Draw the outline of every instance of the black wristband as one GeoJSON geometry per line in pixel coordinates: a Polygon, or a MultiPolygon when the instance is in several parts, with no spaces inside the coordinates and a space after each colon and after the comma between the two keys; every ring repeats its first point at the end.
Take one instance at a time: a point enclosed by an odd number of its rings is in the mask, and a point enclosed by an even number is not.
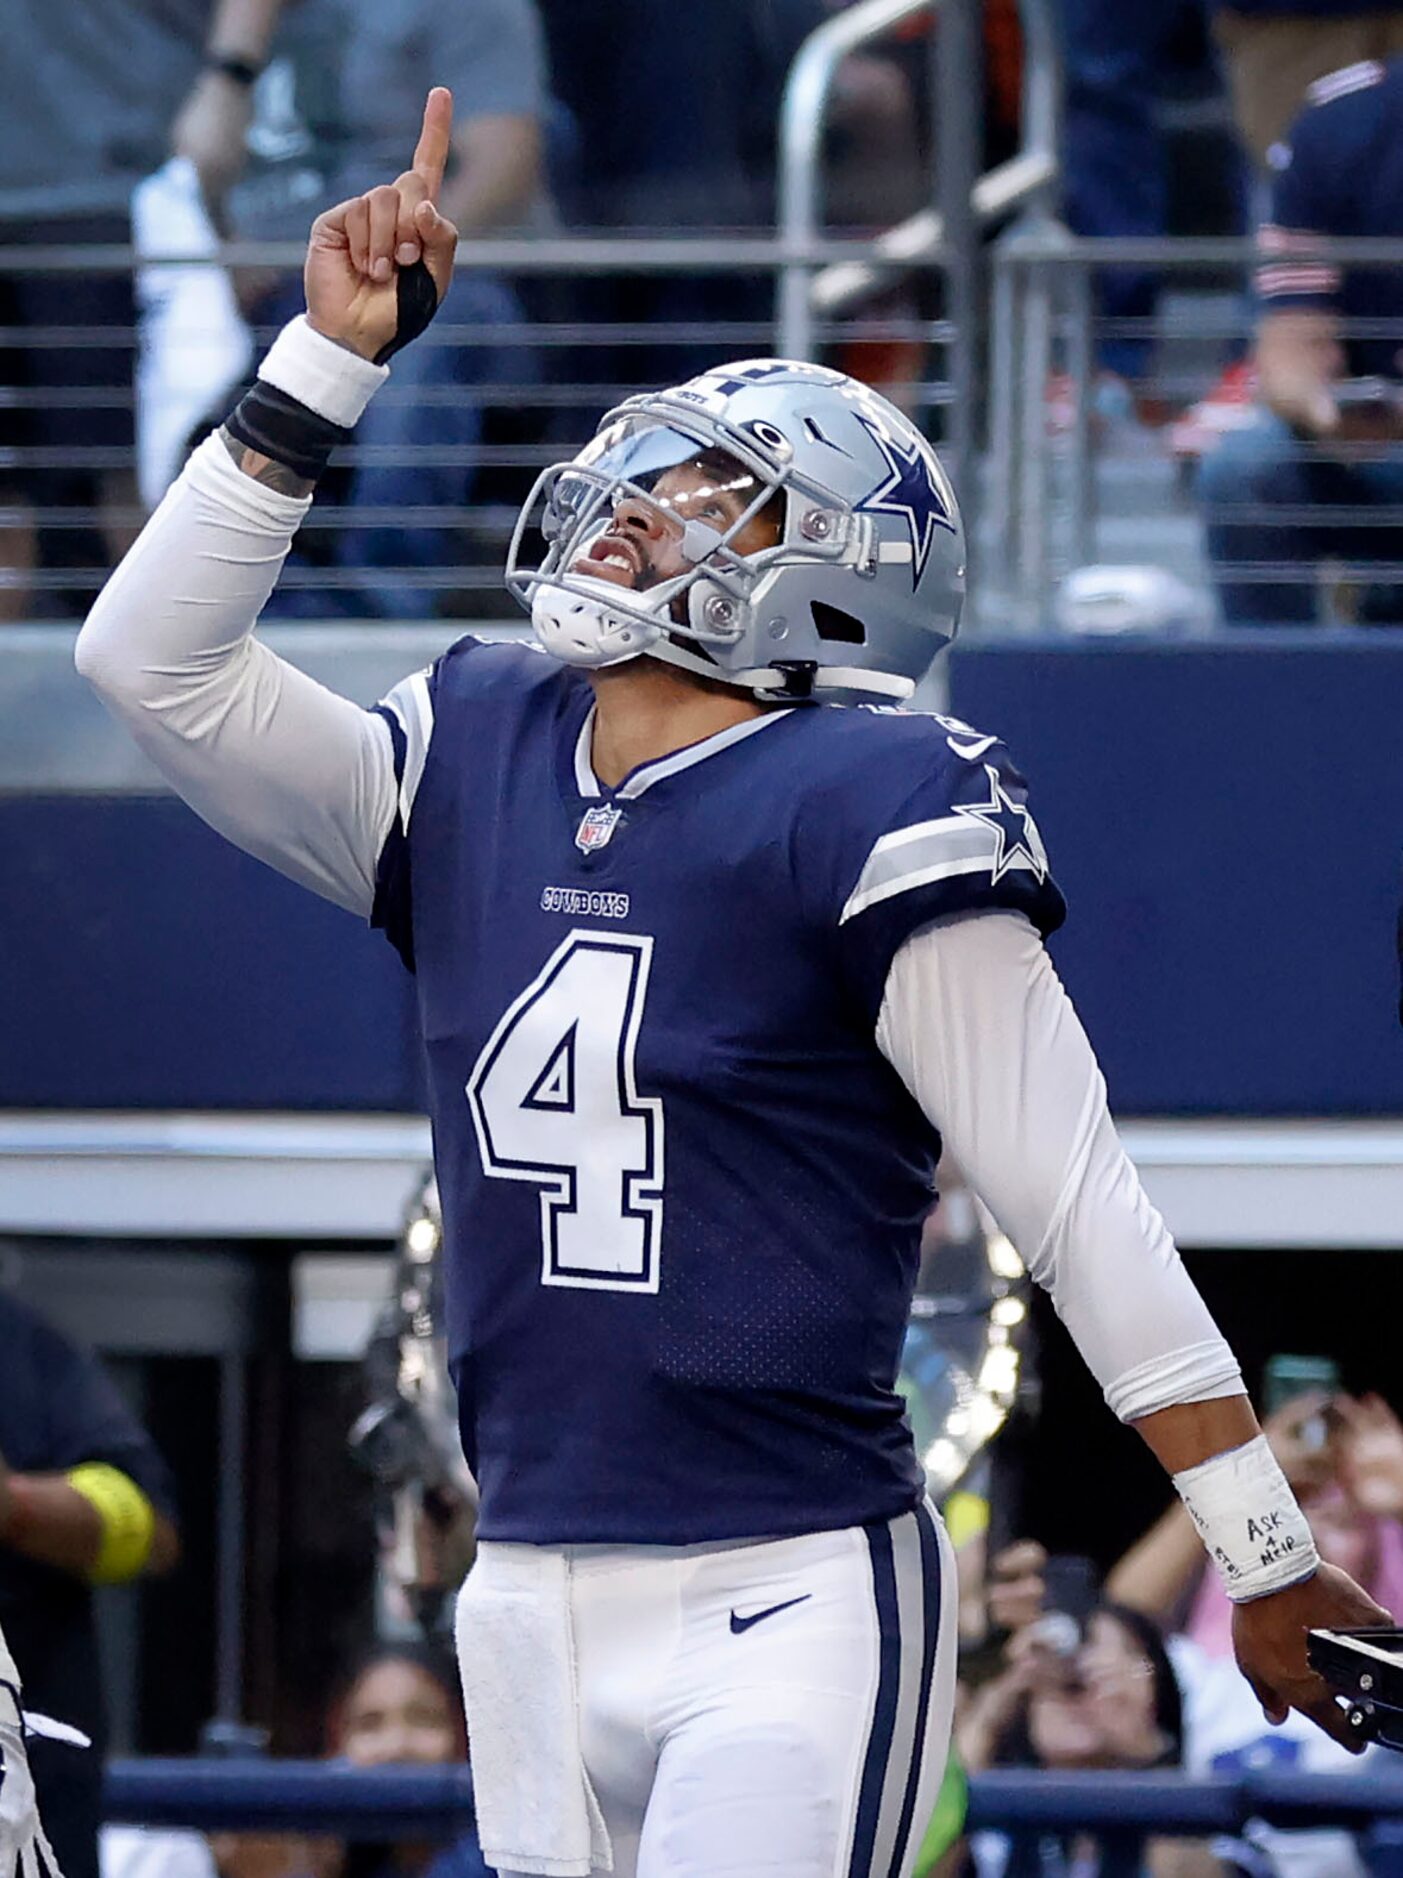
{"type": "Polygon", "coordinates": [[[261,74],[262,66],[237,55],[210,53],[204,61],[205,69],[219,73],[243,88],[248,89],[254,85],[261,74]]]}
{"type": "Polygon", "coordinates": [[[336,425],[271,384],[257,379],[226,421],[225,429],[240,443],[281,464],[307,480],[316,481],[323,472],[334,448],[350,440],[351,429],[336,425]]]}

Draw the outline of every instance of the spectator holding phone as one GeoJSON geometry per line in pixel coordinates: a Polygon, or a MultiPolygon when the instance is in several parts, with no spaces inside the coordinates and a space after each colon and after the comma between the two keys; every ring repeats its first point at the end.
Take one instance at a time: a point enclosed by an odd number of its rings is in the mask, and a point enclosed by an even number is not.
{"type": "Polygon", "coordinates": [[[1363,623],[1403,623],[1403,575],[1398,568],[1397,525],[1403,518],[1403,270],[1340,264],[1323,251],[1322,238],[1403,236],[1403,58],[1388,62],[1364,61],[1312,84],[1286,143],[1272,147],[1270,215],[1259,235],[1258,310],[1255,344],[1261,403],[1253,421],[1229,432],[1201,464],[1201,491],[1206,511],[1208,551],[1225,621],[1231,625],[1313,625],[1320,616],[1319,570],[1323,561],[1346,564],[1341,611],[1363,623]]]}
{"type": "MultiPolygon", "coordinates": [[[[972,1772],[995,1766],[1071,1771],[1102,1769],[1132,1771],[1180,1766],[1183,1748],[1182,1703],[1174,1672],[1154,1622],[1098,1597],[1088,1560],[1046,1558],[1040,1545],[1024,1540],[1000,1554],[991,1567],[990,1616],[994,1625],[1010,1631],[1002,1669],[968,1700],[956,1731],[962,1760],[972,1772]]],[[[974,1834],[970,1847],[977,1878],[1140,1878],[1215,1878],[1227,1870],[1200,1844],[1150,1838],[1135,1829],[1092,1837],[1032,1831],[974,1834]]]]}
{"type": "MultiPolygon", "coordinates": [[[[1181,1531],[1176,1508],[1165,1514],[1120,1561],[1107,1582],[1114,1597],[1177,1632],[1169,1649],[1185,1697],[1185,1768],[1192,1774],[1235,1774],[1254,1767],[1297,1768],[1304,1772],[1343,1772],[1358,1768],[1355,1759],[1314,1729],[1297,1727],[1294,1715],[1277,1729],[1266,1726],[1257,1702],[1232,1661],[1230,1608],[1200,1572],[1193,1529],[1181,1531]]],[[[1314,1388],[1282,1403],[1265,1418],[1264,1432],[1301,1501],[1321,1556],[1350,1570],[1385,1607],[1403,1609],[1403,1423],[1377,1395],[1359,1399],[1314,1388]]],[[[1284,1832],[1253,1824],[1239,1853],[1243,1868],[1266,1878],[1362,1878],[1364,1864],[1351,1836],[1342,1832],[1284,1832]]]]}
{"type": "MultiPolygon", "coordinates": [[[[4,55],[0,60],[0,248],[72,251],[91,246],[126,248],[132,240],[131,198],[136,185],[173,154],[187,160],[212,211],[242,166],[252,90],[283,0],[87,0],[81,5],[11,0],[3,7],[4,55]]],[[[124,554],[140,524],[130,458],[133,447],[133,332],[137,317],[131,269],[107,264],[60,271],[29,265],[0,274],[0,327],[7,329],[0,357],[0,620],[31,618],[42,586],[45,615],[83,615],[92,601],[82,573],[124,554]]]]}

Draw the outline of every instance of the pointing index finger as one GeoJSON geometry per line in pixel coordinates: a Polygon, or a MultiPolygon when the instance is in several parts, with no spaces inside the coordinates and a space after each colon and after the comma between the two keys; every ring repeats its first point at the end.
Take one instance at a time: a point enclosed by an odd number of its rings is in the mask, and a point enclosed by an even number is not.
{"type": "Polygon", "coordinates": [[[452,93],[446,87],[436,87],[428,91],[420,136],[414,155],[411,167],[424,183],[427,199],[435,204],[443,178],[450,145],[453,106],[452,93]]]}

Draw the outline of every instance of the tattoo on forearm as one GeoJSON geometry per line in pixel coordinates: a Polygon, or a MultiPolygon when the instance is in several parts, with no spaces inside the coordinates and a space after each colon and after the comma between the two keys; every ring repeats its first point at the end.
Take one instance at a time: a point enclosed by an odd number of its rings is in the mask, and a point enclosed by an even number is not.
{"type": "Polygon", "coordinates": [[[316,486],[314,480],[299,475],[284,464],[250,448],[231,435],[227,428],[220,427],[219,435],[229,455],[238,468],[256,482],[282,495],[301,498],[311,494],[316,486]]]}

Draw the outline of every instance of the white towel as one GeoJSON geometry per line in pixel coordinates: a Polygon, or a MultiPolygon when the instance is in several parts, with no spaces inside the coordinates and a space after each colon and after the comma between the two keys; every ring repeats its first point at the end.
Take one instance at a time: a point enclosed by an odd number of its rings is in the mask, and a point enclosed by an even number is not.
{"type": "Polygon", "coordinates": [[[143,265],[138,268],[137,465],[141,501],[153,510],[181,467],[190,434],[239,380],[251,361],[253,344],[226,271],[218,261],[218,237],[205,206],[196,170],[187,158],[174,158],[136,186],[131,203],[133,241],[145,263],[172,255],[209,257],[189,265],[143,265]]]}
{"type": "Polygon", "coordinates": [[[525,1544],[483,1544],[457,1602],[456,1636],[467,1716],[479,1839],[485,1861],[498,1871],[554,1878],[588,1878],[591,1872],[613,1870],[612,1850],[603,1817],[583,1764],[573,1629],[570,1615],[568,1561],[560,1551],[525,1544]]]}

